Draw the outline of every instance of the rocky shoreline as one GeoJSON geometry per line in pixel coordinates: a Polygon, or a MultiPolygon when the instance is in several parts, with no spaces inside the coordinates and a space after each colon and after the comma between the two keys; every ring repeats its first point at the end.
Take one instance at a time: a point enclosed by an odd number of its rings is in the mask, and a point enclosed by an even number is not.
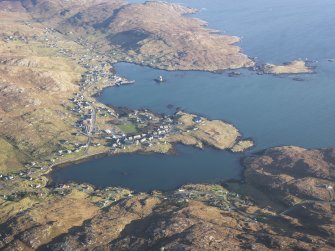
{"type": "Polygon", "coordinates": [[[261,71],[265,74],[272,74],[276,75],[285,74],[304,74],[313,73],[313,71],[312,67],[306,65],[306,62],[302,60],[295,60],[282,65],[266,64],[261,67],[261,71]]]}

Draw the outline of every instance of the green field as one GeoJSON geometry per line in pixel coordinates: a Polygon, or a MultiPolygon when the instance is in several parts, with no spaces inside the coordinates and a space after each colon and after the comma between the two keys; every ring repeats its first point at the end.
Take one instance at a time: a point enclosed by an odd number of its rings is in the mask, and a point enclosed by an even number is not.
{"type": "Polygon", "coordinates": [[[137,133],[137,129],[135,125],[128,123],[123,124],[118,126],[125,134],[128,134],[137,133]]]}

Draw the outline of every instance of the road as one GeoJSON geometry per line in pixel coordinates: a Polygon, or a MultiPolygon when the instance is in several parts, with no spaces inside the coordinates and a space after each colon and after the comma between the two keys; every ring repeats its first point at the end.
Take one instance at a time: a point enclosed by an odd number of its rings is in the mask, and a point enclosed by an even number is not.
{"type": "Polygon", "coordinates": [[[90,103],[92,112],[91,115],[91,125],[89,126],[89,130],[87,132],[88,139],[86,145],[87,146],[85,152],[87,152],[89,147],[90,147],[92,141],[92,137],[94,130],[96,122],[96,109],[92,103],[90,103]]]}
{"type": "Polygon", "coordinates": [[[329,204],[334,206],[335,204],[335,202],[331,201],[327,201],[311,200],[306,200],[301,202],[297,204],[295,204],[295,205],[280,213],[280,215],[283,215],[294,210],[299,206],[310,203],[316,203],[329,204]]]}

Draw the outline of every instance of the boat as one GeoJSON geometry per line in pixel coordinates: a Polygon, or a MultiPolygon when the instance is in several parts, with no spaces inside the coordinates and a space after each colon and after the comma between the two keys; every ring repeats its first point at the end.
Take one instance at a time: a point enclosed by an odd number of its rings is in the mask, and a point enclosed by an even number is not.
{"type": "Polygon", "coordinates": [[[160,83],[165,82],[165,78],[164,80],[163,76],[160,75],[158,78],[154,79],[156,81],[154,82],[160,83]]]}

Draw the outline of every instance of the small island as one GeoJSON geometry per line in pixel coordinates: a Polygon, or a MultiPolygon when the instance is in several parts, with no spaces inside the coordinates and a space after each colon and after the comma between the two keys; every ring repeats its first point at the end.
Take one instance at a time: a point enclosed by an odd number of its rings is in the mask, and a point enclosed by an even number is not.
{"type": "Polygon", "coordinates": [[[262,71],[267,74],[272,74],[276,75],[283,74],[295,74],[312,73],[313,71],[311,67],[307,66],[305,61],[301,60],[294,60],[294,61],[287,63],[283,65],[266,64],[262,67],[262,71]]]}

